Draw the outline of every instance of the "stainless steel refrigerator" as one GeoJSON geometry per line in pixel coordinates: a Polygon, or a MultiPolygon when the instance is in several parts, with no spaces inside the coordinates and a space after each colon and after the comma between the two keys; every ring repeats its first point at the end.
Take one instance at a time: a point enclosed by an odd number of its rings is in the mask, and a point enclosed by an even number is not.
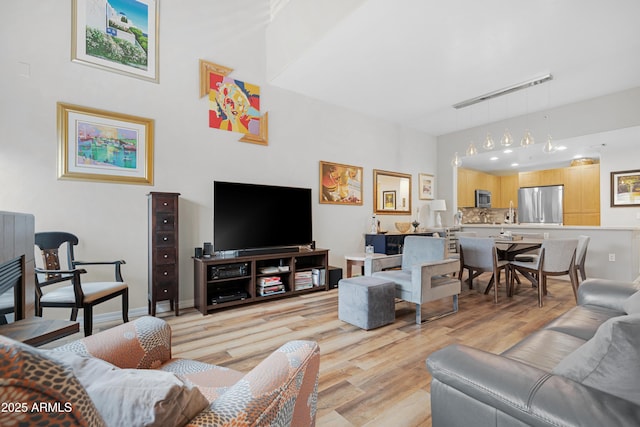
{"type": "Polygon", "coordinates": [[[545,186],[520,188],[518,194],[518,219],[520,223],[553,224],[563,224],[563,185],[556,186],[545,186]]]}

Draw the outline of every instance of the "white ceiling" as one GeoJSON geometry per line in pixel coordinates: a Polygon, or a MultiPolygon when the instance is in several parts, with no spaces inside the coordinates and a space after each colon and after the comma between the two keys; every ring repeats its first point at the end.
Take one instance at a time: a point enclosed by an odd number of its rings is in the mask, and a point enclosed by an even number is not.
{"type": "Polygon", "coordinates": [[[271,81],[274,85],[340,106],[426,132],[435,136],[640,86],[640,0],[537,0],[453,0],[445,1],[423,0],[367,0],[350,15],[336,18],[336,23],[314,44],[310,46],[271,81]],[[554,81],[457,111],[451,107],[455,103],[541,76],[552,73],[554,81]]]}

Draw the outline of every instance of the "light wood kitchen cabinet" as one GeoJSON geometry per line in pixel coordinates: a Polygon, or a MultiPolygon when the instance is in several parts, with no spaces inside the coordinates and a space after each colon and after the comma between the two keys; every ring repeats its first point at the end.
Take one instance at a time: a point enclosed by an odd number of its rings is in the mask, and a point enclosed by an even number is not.
{"type": "Polygon", "coordinates": [[[564,223],[567,225],[600,225],[600,171],[599,164],[576,166],[565,168],[564,193],[564,223]]]}
{"type": "Polygon", "coordinates": [[[497,176],[469,169],[458,168],[458,207],[475,207],[475,189],[482,189],[492,191],[492,208],[509,208],[509,200],[513,201],[515,207],[517,207],[518,192],[519,187],[527,187],[551,185],[564,185],[564,216],[563,220],[565,225],[600,225],[600,171],[599,164],[593,164],[534,171],[521,172],[515,175],[505,176],[497,176]]]}
{"type": "Polygon", "coordinates": [[[475,187],[473,187],[473,176],[475,173],[475,171],[468,169],[458,168],[458,181],[457,202],[459,207],[471,207],[475,206],[475,195],[474,193],[475,187]]]}
{"type": "Polygon", "coordinates": [[[515,208],[517,208],[518,203],[519,175],[509,175],[507,176],[500,176],[500,186],[501,204],[497,207],[504,208],[509,208],[509,202],[512,201],[515,208]]]}
{"type": "Polygon", "coordinates": [[[492,194],[492,207],[497,208],[501,208],[504,204],[502,198],[500,179],[502,177],[495,175],[487,174],[487,188],[492,194]]]}
{"type": "Polygon", "coordinates": [[[492,203],[493,207],[499,207],[500,201],[500,177],[495,175],[485,173],[470,169],[458,168],[458,207],[475,207],[475,190],[479,189],[491,191],[492,195],[492,203]]]}
{"type": "Polygon", "coordinates": [[[540,181],[540,175],[539,171],[528,171],[526,172],[519,172],[518,177],[519,187],[531,187],[538,186],[540,181]]]}
{"type": "Polygon", "coordinates": [[[565,168],[558,168],[554,169],[540,170],[535,171],[519,172],[519,187],[529,187],[553,185],[562,185],[564,181],[564,172],[565,168]]]}
{"type": "Polygon", "coordinates": [[[564,174],[565,168],[557,168],[555,169],[551,169],[539,171],[540,173],[540,185],[544,186],[549,185],[562,185],[564,182],[564,174]]]}

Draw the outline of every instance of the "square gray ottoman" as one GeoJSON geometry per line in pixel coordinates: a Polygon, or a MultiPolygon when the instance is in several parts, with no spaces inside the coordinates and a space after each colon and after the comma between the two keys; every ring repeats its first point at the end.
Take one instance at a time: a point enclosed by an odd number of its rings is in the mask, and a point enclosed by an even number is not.
{"type": "Polygon", "coordinates": [[[338,311],[339,319],[346,322],[367,330],[383,326],[395,321],[395,282],[368,276],[360,276],[340,280],[338,291],[339,304],[338,311]]]}

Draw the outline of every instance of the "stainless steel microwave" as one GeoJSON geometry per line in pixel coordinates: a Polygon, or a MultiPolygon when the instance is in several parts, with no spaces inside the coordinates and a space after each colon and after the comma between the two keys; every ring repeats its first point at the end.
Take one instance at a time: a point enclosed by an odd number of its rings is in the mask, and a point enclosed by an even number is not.
{"type": "Polygon", "coordinates": [[[480,208],[491,208],[491,192],[487,190],[483,190],[477,189],[475,191],[475,207],[480,208]]]}

